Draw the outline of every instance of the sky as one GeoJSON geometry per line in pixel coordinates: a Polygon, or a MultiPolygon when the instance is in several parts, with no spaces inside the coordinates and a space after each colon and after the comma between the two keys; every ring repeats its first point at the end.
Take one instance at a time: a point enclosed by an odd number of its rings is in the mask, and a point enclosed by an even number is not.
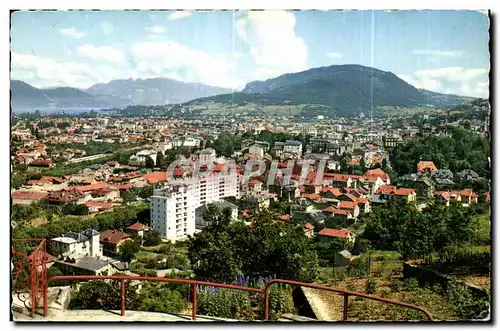
{"type": "Polygon", "coordinates": [[[480,97],[488,97],[490,64],[489,45],[489,19],[484,13],[470,11],[265,11],[106,11],[18,11],[11,15],[11,78],[22,80],[38,88],[65,86],[84,88],[118,79],[162,77],[240,90],[250,81],[268,79],[287,73],[298,72],[315,67],[344,64],[359,64],[391,72],[416,87],[443,93],[480,97]]]}

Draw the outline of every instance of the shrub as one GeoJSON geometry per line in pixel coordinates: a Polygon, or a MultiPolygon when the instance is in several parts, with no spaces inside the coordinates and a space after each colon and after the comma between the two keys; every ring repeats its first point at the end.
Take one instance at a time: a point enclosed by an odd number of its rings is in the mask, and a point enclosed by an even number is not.
{"type": "Polygon", "coordinates": [[[135,272],[141,276],[146,277],[157,277],[157,272],[155,270],[147,269],[139,269],[135,272]]]}
{"type": "Polygon", "coordinates": [[[270,311],[269,318],[272,320],[276,320],[280,318],[283,314],[290,313],[294,313],[294,306],[291,287],[285,286],[276,286],[276,285],[271,288],[270,296],[269,301],[270,299],[270,311]]]}
{"type": "Polygon", "coordinates": [[[246,320],[250,320],[256,317],[258,306],[256,302],[252,302],[252,296],[249,292],[220,288],[200,286],[198,289],[198,294],[197,301],[198,305],[197,310],[199,314],[216,317],[227,318],[234,318],[246,320]]]}
{"type": "Polygon", "coordinates": [[[365,290],[365,292],[368,294],[375,294],[377,289],[377,285],[378,285],[376,280],[370,277],[370,279],[369,277],[366,283],[365,290]]]}
{"type": "Polygon", "coordinates": [[[482,319],[487,317],[489,312],[490,305],[489,304],[489,300],[484,298],[476,298],[466,287],[466,286],[455,281],[451,281],[448,285],[447,290],[447,295],[449,299],[453,302],[455,311],[460,318],[465,319],[482,319]]]}
{"type": "Polygon", "coordinates": [[[418,291],[420,288],[418,280],[415,278],[408,278],[404,280],[403,289],[406,291],[412,292],[413,291],[418,291]]]}
{"type": "Polygon", "coordinates": [[[159,286],[156,284],[145,284],[141,291],[140,300],[140,309],[142,310],[158,312],[179,313],[183,312],[187,307],[187,302],[179,291],[177,291],[164,285],[159,286]]]}

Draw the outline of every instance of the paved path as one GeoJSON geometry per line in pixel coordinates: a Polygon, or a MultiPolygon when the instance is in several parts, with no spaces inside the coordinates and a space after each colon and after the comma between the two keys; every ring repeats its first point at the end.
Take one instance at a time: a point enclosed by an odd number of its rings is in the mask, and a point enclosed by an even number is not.
{"type": "MultiPolygon", "coordinates": [[[[32,318],[27,310],[22,311],[17,311],[17,309],[13,309],[14,322],[32,321],[47,322],[47,321],[64,322],[81,322],[96,321],[100,322],[107,321],[123,321],[134,322],[138,321],[143,322],[193,322],[191,316],[182,314],[155,313],[151,312],[133,311],[126,311],[125,316],[121,316],[119,311],[87,310],[60,310],[51,308],[49,311],[49,317],[45,318],[39,311],[32,318]]],[[[197,316],[196,322],[209,322],[220,321],[231,322],[236,320],[223,319],[201,316],[197,316]]]]}
{"type": "Polygon", "coordinates": [[[318,320],[323,321],[339,321],[343,318],[342,314],[343,310],[343,297],[332,292],[316,289],[302,287],[303,292],[307,299],[310,305],[318,320]]]}

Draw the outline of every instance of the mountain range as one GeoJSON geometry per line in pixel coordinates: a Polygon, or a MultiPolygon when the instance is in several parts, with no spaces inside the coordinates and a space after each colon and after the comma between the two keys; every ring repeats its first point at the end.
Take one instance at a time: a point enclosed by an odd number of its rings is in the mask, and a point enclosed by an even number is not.
{"type": "Polygon", "coordinates": [[[444,94],[418,89],[398,77],[393,73],[359,65],[335,65],[326,67],[313,68],[302,72],[286,74],[268,80],[249,82],[241,92],[229,93],[231,90],[194,83],[185,83],[165,78],[114,80],[106,84],[100,83],[85,89],[66,87],[47,89],[39,89],[21,81],[11,80],[12,106],[14,111],[39,107],[60,108],[71,107],[120,108],[130,105],[199,104],[218,102],[228,104],[295,105],[304,104],[325,106],[337,115],[351,115],[374,107],[393,106],[411,107],[416,106],[432,106],[451,107],[470,102],[476,98],[444,94]]]}
{"type": "Polygon", "coordinates": [[[186,83],[174,80],[162,78],[154,78],[150,79],[141,79],[113,80],[106,84],[101,83],[93,85],[86,89],[80,89],[69,87],[63,87],[44,89],[39,89],[19,80],[11,80],[11,103],[13,111],[31,110],[35,108],[51,108],[63,110],[65,108],[119,108],[131,105],[158,105],[183,103],[193,99],[227,93],[232,90],[195,83],[186,83]]]}
{"type": "Polygon", "coordinates": [[[368,110],[372,107],[389,106],[411,107],[416,106],[433,106],[450,107],[470,102],[476,98],[444,94],[416,88],[398,77],[393,73],[359,65],[333,65],[333,66],[314,68],[302,72],[287,74],[264,81],[256,81],[248,83],[241,93],[236,93],[209,97],[191,101],[187,104],[201,104],[209,102],[217,102],[239,104],[256,103],[266,105],[284,105],[310,104],[326,106],[339,115],[350,115],[359,113],[359,111],[368,110]]]}

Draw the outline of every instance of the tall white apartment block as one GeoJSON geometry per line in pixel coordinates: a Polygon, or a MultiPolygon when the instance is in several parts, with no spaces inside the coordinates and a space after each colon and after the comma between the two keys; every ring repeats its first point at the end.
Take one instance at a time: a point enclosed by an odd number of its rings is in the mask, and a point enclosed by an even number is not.
{"type": "Polygon", "coordinates": [[[218,201],[225,197],[234,196],[238,196],[239,192],[239,187],[236,173],[232,174],[214,174],[207,176],[169,182],[163,188],[154,190],[151,200],[151,229],[158,231],[160,236],[173,241],[185,238],[189,235],[193,235],[195,230],[195,209],[205,204],[218,201]]]}

